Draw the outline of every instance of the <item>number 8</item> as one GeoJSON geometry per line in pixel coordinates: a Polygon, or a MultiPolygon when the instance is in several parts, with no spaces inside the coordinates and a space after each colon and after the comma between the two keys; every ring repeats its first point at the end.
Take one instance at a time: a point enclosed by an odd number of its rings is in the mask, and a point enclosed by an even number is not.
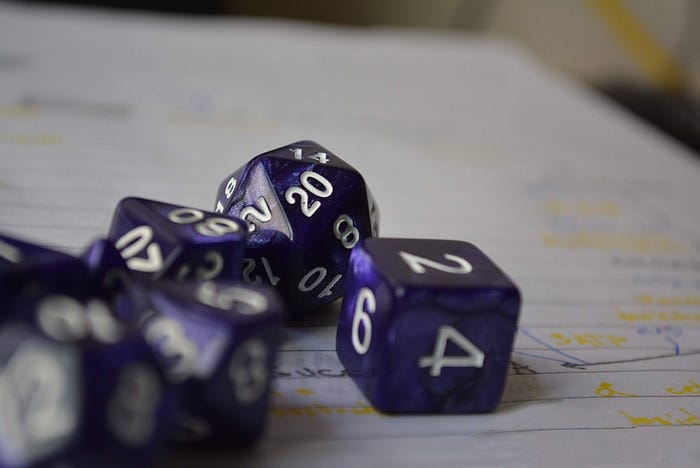
{"type": "Polygon", "coordinates": [[[360,234],[352,219],[347,214],[343,214],[336,219],[333,226],[333,231],[336,238],[340,240],[343,246],[347,249],[352,249],[360,239],[360,234]],[[341,230],[341,226],[345,224],[345,229],[341,230]]]}

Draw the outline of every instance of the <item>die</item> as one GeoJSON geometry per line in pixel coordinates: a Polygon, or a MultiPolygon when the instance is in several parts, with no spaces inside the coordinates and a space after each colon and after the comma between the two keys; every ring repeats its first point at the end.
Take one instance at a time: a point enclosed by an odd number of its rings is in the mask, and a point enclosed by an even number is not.
{"type": "Polygon", "coordinates": [[[89,287],[107,302],[115,317],[131,325],[135,325],[144,312],[150,309],[151,305],[140,282],[133,277],[126,263],[112,241],[105,239],[98,239],[88,246],[82,256],[83,263],[87,267],[90,283],[89,287]]]}
{"type": "Polygon", "coordinates": [[[132,279],[126,262],[122,257],[113,242],[107,239],[98,239],[90,244],[83,254],[82,258],[93,281],[110,292],[114,294],[121,292],[125,288],[127,283],[132,279]]]}
{"type": "Polygon", "coordinates": [[[244,219],[248,222],[249,234],[242,274],[245,281],[252,284],[266,283],[276,287],[287,301],[293,319],[341,297],[344,290],[344,275],[351,249],[362,238],[377,235],[379,216],[376,204],[361,175],[339,157],[312,141],[300,141],[257,156],[222,182],[217,195],[215,211],[244,219]]]}
{"type": "Polygon", "coordinates": [[[66,294],[49,294],[37,303],[33,321],[21,320],[4,321],[0,327],[0,381],[2,392],[0,403],[0,466],[15,467],[37,466],[118,467],[133,463],[143,465],[152,460],[163,442],[177,403],[165,384],[152,352],[139,334],[126,328],[111,317],[105,303],[92,297],[86,304],[66,294]]]}
{"type": "Polygon", "coordinates": [[[178,439],[185,441],[206,440],[210,442],[222,442],[244,446],[252,444],[261,434],[265,425],[272,373],[284,310],[282,304],[274,290],[221,281],[189,282],[178,283],[171,280],[159,280],[147,285],[147,292],[153,308],[140,319],[140,327],[147,341],[155,351],[171,384],[178,387],[184,401],[184,408],[176,419],[178,439]]]}
{"type": "Polygon", "coordinates": [[[240,220],[211,213],[152,200],[130,197],[120,201],[115,210],[108,237],[113,242],[135,277],[148,280],[166,277],[182,280],[194,278],[204,280],[217,278],[228,279],[239,278],[247,233],[246,225],[240,220]]]}
{"type": "Polygon", "coordinates": [[[83,294],[89,281],[88,273],[80,260],[72,256],[6,235],[0,234],[0,321],[6,318],[15,317],[23,317],[31,315],[37,301],[44,296],[53,292],[62,292],[79,296],[83,294]]]}
{"type": "Polygon", "coordinates": [[[341,308],[336,339],[337,356],[366,397],[378,410],[388,413],[479,413],[492,411],[498,404],[502,396],[520,308],[520,294],[513,282],[478,248],[466,242],[447,240],[370,238],[364,240],[353,250],[348,271],[348,288],[341,308]]]}

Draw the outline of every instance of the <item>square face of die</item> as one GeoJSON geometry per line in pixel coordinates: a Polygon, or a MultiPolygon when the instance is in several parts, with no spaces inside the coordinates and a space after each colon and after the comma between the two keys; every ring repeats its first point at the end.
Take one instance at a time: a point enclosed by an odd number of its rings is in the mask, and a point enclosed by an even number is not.
{"type": "Polygon", "coordinates": [[[410,288],[419,288],[462,289],[467,288],[516,289],[514,283],[477,247],[467,242],[450,240],[383,238],[368,238],[363,241],[363,246],[388,281],[399,287],[410,288]]]}
{"type": "Polygon", "coordinates": [[[383,336],[378,338],[386,341],[373,385],[367,388],[372,392],[369,396],[375,406],[383,412],[394,413],[479,413],[492,411],[500,402],[504,388],[516,326],[514,319],[495,310],[488,309],[470,310],[468,314],[442,306],[439,301],[427,300],[403,306],[400,312],[395,313],[383,336]]]}

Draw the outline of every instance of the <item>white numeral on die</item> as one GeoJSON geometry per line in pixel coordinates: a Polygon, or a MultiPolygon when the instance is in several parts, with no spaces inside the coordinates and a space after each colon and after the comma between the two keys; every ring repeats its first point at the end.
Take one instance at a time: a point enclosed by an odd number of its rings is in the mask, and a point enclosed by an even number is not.
{"type": "Polygon", "coordinates": [[[196,291],[195,295],[198,301],[205,305],[223,310],[229,310],[236,307],[238,313],[246,315],[255,315],[264,312],[268,306],[268,299],[262,294],[246,287],[230,286],[219,286],[216,282],[207,281],[200,283],[196,291]]]}
{"type": "Polygon", "coordinates": [[[18,263],[22,258],[20,250],[11,245],[4,242],[0,239],[0,257],[12,263],[18,263]]]}
{"type": "Polygon", "coordinates": [[[161,248],[157,243],[151,241],[153,238],[153,231],[151,227],[146,225],[142,225],[135,228],[122,235],[115,243],[115,247],[119,250],[121,255],[126,261],[127,265],[130,269],[145,272],[156,272],[162,267],[163,263],[161,248]],[[134,257],[139,253],[145,250],[146,258],[134,257]]]}
{"type": "MultiPolygon", "coordinates": [[[[299,291],[304,292],[312,291],[318,287],[327,275],[327,269],[323,267],[316,267],[305,274],[298,284],[299,291]]],[[[342,274],[336,274],[330,281],[321,291],[318,295],[318,298],[322,298],[330,295],[333,293],[332,289],[338,282],[342,278],[342,274]]]]}
{"type": "MultiPolygon", "coordinates": [[[[331,160],[327,157],[327,153],[323,152],[317,152],[307,156],[309,159],[313,159],[318,161],[323,164],[327,163],[331,160]]],[[[294,154],[294,159],[301,160],[303,156],[303,152],[301,148],[289,148],[294,154]]]]}
{"type": "Polygon", "coordinates": [[[156,424],[156,413],[161,397],[161,386],[155,372],[144,364],[136,362],[131,364],[120,373],[115,391],[108,405],[108,421],[113,432],[126,444],[132,446],[140,446],[146,444],[150,439],[156,424]]]}
{"type": "MultiPolygon", "coordinates": [[[[249,284],[260,285],[263,281],[260,275],[251,276],[251,274],[256,267],[256,260],[252,258],[244,258],[242,274],[244,280],[249,284]]],[[[273,274],[269,260],[265,257],[261,257],[260,261],[263,266],[267,280],[272,286],[276,286],[281,278],[273,274]]]]}
{"type": "Polygon", "coordinates": [[[33,461],[40,459],[70,442],[79,422],[80,393],[76,384],[79,380],[76,375],[79,359],[75,350],[69,350],[62,347],[46,346],[42,341],[30,338],[21,342],[0,368],[0,432],[4,457],[0,457],[0,463],[6,462],[8,453],[12,458],[13,466],[34,466],[33,461]]]}
{"type": "Polygon", "coordinates": [[[243,404],[249,404],[255,402],[264,392],[268,385],[270,374],[267,368],[268,349],[262,340],[255,338],[250,338],[242,344],[234,354],[230,362],[229,369],[229,375],[234,385],[234,392],[238,401],[243,404]]]}
{"type": "Polygon", "coordinates": [[[98,341],[105,343],[116,343],[122,338],[124,330],[122,326],[111,314],[110,310],[103,301],[96,299],[90,299],[85,306],[73,298],[65,295],[52,295],[45,298],[39,305],[36,312],[36,320],[41,330],[49,336],[60,341],[71,342],[83,339],[91,336],[98,341]]]}
{"type": "Polygon", "coordinates": [[[257,202],[260,207],[259,209],[252,205],[244,207],[240,213],[240,217],[249,223],[248,228],[249,232],[251,233],[255,231],[256,227],[251,218],[263,223],[269,222],[272,218],[271,210],[266,200],[262,196],[257,198],[257,202]]]}
{"type": "Polygon", "coordinates": [[[445,259],[456,263],[456,266],[446,265],[412,254],[400,250],[399,255],[414,273],[422,274],[427,272],[426,267],[447,273],[458,274],[467,274],[473,271],[473,267],[466,259],[450,254],[443,254],[445,259]]]}
{"type": "Polygon", "coordinates": [[[354,225],[352,218],[346,214],[342,214],[336,219],[333,225],[333,231],[336,238],[340,240],[344,248],[348,249],[352,249],[360,239],[360,234],[358,229],[354,225]]]}
{"type": "Polygon", "coordinates": [[[299,197],[301,211],[306,217],[310,217],[321,207],[321,202],[315,200],[309,205],[309,193],[321,198],[326,198],[332,195],[333,191],[332,184],[323,176],[311,171],[304,171],[300,177],[300,181],[303,188],[297,187],[290,187],[285,193],[285,199],[290,204],[296,204],[295,194],[299,197]],[[310,182],[313,180],[320,184],[322,188],[317,187],[310,182]]]}
{"type": "Polygon", "coordinates": [[[355,305],[354,312],[351,335],[351,340],[354,348],[357,353],[363,355],[368,351],[370,346],[372,333],[372,324],[370,315],[376,311],[376,301],[373,293],[367,286],[360,289],[355,305]],[[360,325],[363,324],[364,333],[361,340],[359,331],[360,325]]]}
{"type": "MultiPolygon", "coordinates": [[[[222,272],[225,263],[222,254],[216,251],[208,251],[203,255],[203,259],[206,264],[197,267],[194,271],[195,278],[202,280],[210,280],[215,278],[222,272]]],[[[179,280],[184,280],[191,274],[191,265],[185,264],[178,269],[177,278],[179,280]]]]}
{"type": "Polygon", "coordinates": [[[239,225],[234,221],[230,219],[221,217],[210,218],[204,219],[205,215],[202,211],[190,208],[179,208],[167,213],[168,220],[176,224],[191,224],[196,223],[195,230],[200,234],[210,237],[219,237],[229,233],[234,233],[240,230],[239,225]]]}
{"type": "Polygon", "coordinates": [[[479,368],[483,367],[485,357],[484,353],[452,326],[446,325],[440,327],[433,351],[433,355],[420,357],[418,364],[420,368],[430,367],[430,375],[434,377],[440,376],[443,367],[475,367],[479,368]],[[453,356],[445,357],[445,351],[448,340],[452,341],[465,352],[469,356],[453,356]]]}
{"type": "Polygon", "coordinates": [[[145,328],[145,338],[148,343],[157,348],[157,352],[170,363],[165,373],[172,382],[179,382],[185,380],[194,374],[196,365],[198,352],[196,344],[188,339],[181,325],[176,321],[166,316],[160,316],[148,322],[145,328]]]}

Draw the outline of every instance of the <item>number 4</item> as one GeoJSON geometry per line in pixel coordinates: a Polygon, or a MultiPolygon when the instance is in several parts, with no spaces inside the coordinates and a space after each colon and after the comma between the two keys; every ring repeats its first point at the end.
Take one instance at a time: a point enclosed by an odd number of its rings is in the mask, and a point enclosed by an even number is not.
{"type": "Polygon", "coordinates": [[[440,327],[432,356],[424,356],[420,358],[418,364],[420,368],[430,367],[430,375],[434,377],[440,376],[443,367],[475,367],[479,368],[483,367],[485,354],[457,330],[450,325],[440,327]],[[458,346],[469,355],[457,357],[453,356],[447,357],[444,354],[448,340],[451,340],[458,346]]]}

